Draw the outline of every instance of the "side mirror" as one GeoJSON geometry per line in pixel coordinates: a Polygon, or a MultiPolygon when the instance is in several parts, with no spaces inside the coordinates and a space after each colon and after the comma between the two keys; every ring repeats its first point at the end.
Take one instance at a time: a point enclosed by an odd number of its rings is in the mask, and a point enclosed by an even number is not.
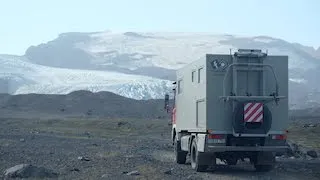
{"type": "Polygon", "coordinates": [[[169,111],[169,94],[165,94],[165,103],[164,101],[165,105],[164,103],[164,109],[168,111],[167,112],[169,111]]]}

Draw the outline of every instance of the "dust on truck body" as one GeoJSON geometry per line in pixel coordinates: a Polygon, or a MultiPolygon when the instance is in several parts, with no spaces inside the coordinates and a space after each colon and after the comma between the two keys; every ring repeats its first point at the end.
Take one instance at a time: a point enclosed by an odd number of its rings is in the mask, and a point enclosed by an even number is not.
{"type": "MultiPolygon", "coordinates": [[[[236,165],[238,160],[248,158],[257,171],[266,171],[271,170],[275,162],[275,153],[279,151],[284,151],[287,149],[286,142],[286,129],[288,125],[288,56],[269,55],[260,50],[240,49],[236,53],[216,54],[206,54],[204,59],[197,60],[176,71],[177,78],[175,83],[173,103],[171,107],[172,117],[172,139],[177,163],[184,164],[188,155],[190,156],[191,166],[197,171],[204,171],[210,166],[215,166],[217,157],[229,165],[236,165]]],[[[166,94],[165,108],[169,109],[168,98],[166,94]]]]}

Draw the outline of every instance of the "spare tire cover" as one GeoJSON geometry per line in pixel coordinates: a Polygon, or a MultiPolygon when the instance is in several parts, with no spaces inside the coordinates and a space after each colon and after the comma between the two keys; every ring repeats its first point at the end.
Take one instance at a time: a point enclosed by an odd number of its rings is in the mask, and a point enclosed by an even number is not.
{"type": "Polygon", "coordinates": [[[272,115],[267,105],[263,105],[263,119],[262,123],[245,123],[244,120],[244,107],[245,103],[244,102],[240,102],[236,104],[235,110],[233,116],[233,126],[235,133],[255,134],[266,134],[271,129],[272,119],[272,115]]]}

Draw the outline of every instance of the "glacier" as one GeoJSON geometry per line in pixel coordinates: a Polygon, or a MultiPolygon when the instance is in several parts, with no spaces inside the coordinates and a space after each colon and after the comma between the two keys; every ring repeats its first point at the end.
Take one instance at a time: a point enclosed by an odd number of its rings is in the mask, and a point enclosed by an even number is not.
{"type": "Polygon", "coordinates": [[[18,57],[8,57],[10,56],[2,57],[0,55],[0,79],[9,81],[7,89],[12,94],[27,94],[31,93],[42,94],[66,94],[78,90],[87,90],[93,92],[108,91],[127,97],[137,99],[153,99],[165,96],[163,95],[172,88],[172,82],[168,80],[163,80],[151,77],[135,75],[131,75],[115,72],[107,71],[81,70],[62,68],[57,68],[34,64],[25,60],[23,60],[18,57]]]}

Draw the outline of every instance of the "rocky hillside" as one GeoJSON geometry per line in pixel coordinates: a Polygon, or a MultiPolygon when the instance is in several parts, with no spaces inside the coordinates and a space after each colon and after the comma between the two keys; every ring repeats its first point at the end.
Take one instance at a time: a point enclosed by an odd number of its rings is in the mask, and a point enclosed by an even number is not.
{"type": "Polygon", "coordinates": [[[94,93],[87,91],[76,91],[65,95],[34,94],[20,95],[16,95],[0,94],[0,116],[3,117],[32,116],[36,118],[46,114],[54,116],[64,116],[68,117],[75,116],[110,118],[168,118],[166,113],[163,108],[165,103],[162,99],[152,100],[139,100],[131,99],[109,92],[102,92],[94,93]]]}

